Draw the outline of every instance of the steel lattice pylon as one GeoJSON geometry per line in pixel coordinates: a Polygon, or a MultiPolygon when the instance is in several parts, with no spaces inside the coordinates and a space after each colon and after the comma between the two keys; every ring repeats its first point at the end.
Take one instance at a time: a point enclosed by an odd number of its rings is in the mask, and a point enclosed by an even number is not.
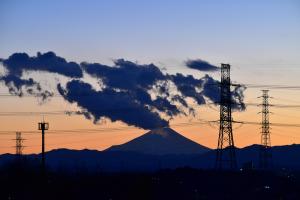
{"type": "Polygon", "coordinates": [[[23,144],[24,139],[22,137],[21,132],[16,132],[16,140],[15,138],[16,142],[16,147],[15,145],[16,149],[16,155],[20,156],[21,154],[22,156],[22,151],[24,147],[23,144]]]}
{"type": "Polygon", "coordinates": [[[230,64],[221,64],[221,76],[220,99],[220,124],[217,150],[216,161],[215,165],[216,169],[222,169],[224,168],[233,170],[237,168],[236,156],[235,151],[233,135],[232,130],[232,122],[231,107],[232,103],[231,98],[231,92],[230,88],[231,84],[230,75],[230,64]]]}
{"type": "Polygon", "coordinates": [[[269,99],[268,90],[262,90],[263,94],[261,97],[262,97],[262,102],[261,107],[262,105],[262,112],[261,110],[262,116],[261,136],[261,145],[259,157],[259,167],[262,169],[267,169],[271,167],[272,160],[271,145],[270,132],[269,113],[269,99]]]}

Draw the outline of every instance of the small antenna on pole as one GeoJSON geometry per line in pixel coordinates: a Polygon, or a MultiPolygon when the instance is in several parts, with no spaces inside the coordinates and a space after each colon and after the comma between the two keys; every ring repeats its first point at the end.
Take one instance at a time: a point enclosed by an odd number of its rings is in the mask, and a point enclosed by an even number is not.
{"type": "Polygon", "coordinates": [[[43,121],[39,123],[38,124],[38,130],[41,130],[42,132],[41,131],[42,135],[42,167],[44,171],[45,169],[45,130],[48,130],[49,128],[49,123],[47,123],[44,121],[44,117],[43,116],[43,121]]]}

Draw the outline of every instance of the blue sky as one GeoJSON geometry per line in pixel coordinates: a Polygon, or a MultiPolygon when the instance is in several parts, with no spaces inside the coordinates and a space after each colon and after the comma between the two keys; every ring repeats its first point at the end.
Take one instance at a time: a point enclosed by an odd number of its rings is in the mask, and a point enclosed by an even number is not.
{"type": "Polygon", "coordinates": [[[227,62],[239,64],[256,64],[271,65],[275,63],[293,64],[300,64],[299,54],[300,50],[300,3],[296,0],[277,1],[263,0],[241,1],[232,0],[224,1],[211,0],[163,1],[159,0],[145,1],[132,0],[124,1],[109,0],[89,1],[54,0],[48,1],[29,0],[25,1],[15,0],[1,0],[0,5],[0,22],[2,26],[0,41],[0,57],[6,57],[15,52],[23,51],[33,55],[38,51],[44,52],[51,50],[62,56],[74,61],[86,61],[108,62],[113,58],[125,58],[142,62],[160,62],[166,65],[176,65],[183,60],[189,58],[202,58],[214,63],[227,62]]]}
{"type": "MultiPolygon", "coordinates": [[[[239,83],[299,85],[300,67],[300,0],[253,0],[249,1],[237,0],[153,0],[149,1],[135,0],[98,0],[0,0],[0,58],[6,58],[16,52],[25,52],[33,56],[39,51],[44,52],[53,51],[58,55],[70,61],[78,61],[99,62],[105,64],[112,64],[112,59],[123,58],[141,63],[148,63],[153,62],[161,67],[166,67],[169,73],[182,72],[202,76],[202,72],[188,69],[182,63],[188,59],[203,59],[213,64],[228,63],[232,64],[232,80],[239,83]]],[[[61,99],[54,99],[40,106],[30,98],[15,98],[1,99],[0,109],[7,111],[33,110],[37,111],[54,110],[70,110],[74,108],[61,99]]],[[[82,128],[80,127],[94,128],[98,126],[80,116],[71,117],[65,116],[48,116],[47,119],[55,129],[82,128]]],[[[197,127],[179,131],[188,137],[211,147],[215,147],[217,130],[210,127],[197,127]],[[215,134],[215,138],[205,141],[211,134],[215,134]]],[[[284,123],[298,123],[299,110],[271,110],[276,114],[272,120],[284,123]],[[297,117],[287,118],[280,118],[280,114],[286,114],[297,117]]],[[[246,127],[236,132],[253,136],[251,140],[238,135],[238,147],[259,142],[259,129],[246,127]]],[[[128,133],[128,135],[115,137],[109,141],[105,141],[105,136],[98,135],[99,140],[90,137],[98,149],[100,140],[102,148],[127,141],[137,136],[128,133]]],[[[269,91],[271,96],[299,102],[299,91],[290,90],[269,91]]],[[[20,117],[18,128],[22,130],[31,130],[36,128],[36,122],[40,120],[40,116],[26,118],[20,117]]],[[[234,119],[241,120],[246,119],[261,120],[257,114],[260,108],[253,107],[242,113],[235,114],[234,119]]],[[[245,91],[245,102],[258,102],[257,96],[261,95],[261,88],[250,88],[245,91]]],[[[15,117],[2,117],[3,130],[15,130],[15,117]]],[[[299,143],[299,139],[275,137],[275,144],[282,144],[299,143]]],[[[210,119],[218,119],[218,109],[213,111],[202,112],[199,118],[210,119]]],[[[49,80],[53,81],[56,77],[40,73],[29,76],[44,81],[46,86],[49,80]]],[[[87,146],[82,146],[81,137],[77,147],[71,145],[70,148],[92,148],[91,144],[87,146]]],[[[214,78],[219,79],[220,73],[211,74],[214,78]]],[[[8,91],[2,83],[0,91],[8,91]]],[[[116,127],[121,124],[111,124],[106,125],[116,127]]],[[[291,134],[298,134],[291,128],[291,134]]],[[[55,139],[51,139],[53,144],[57,145],[55,139]]],[[[37,144],[39,138],[31,143],[37,144]]],[[[29,151],[37,152],[38,148],[29,151]]],[[[4,151],[11,151],[10,147],[4,151]]],[[[176,120],[189,120],[180,118],[176,120]]],[[[278,103],[286,103],[285,100],[278,103]]]]}

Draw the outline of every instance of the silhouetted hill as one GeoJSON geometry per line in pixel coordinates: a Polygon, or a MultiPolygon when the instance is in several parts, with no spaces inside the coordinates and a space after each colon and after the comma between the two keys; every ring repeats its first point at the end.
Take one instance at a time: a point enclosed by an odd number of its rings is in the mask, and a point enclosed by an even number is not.
{"type": "MultiPolygon", "coordinates": [[[[180,167],[188,167],[208,169],[214,167],[215,157],[215,150],[211,150],[205,153],[199,154],[183,154],[153,155],[129,151],[112,151],[82,150],[56,149],[58,150],[53,150],[46,153],[46,160],[48,168],[54,170],[65,170],[70,172],[75,171],[113,171],[111,172],[120,171],[150,171],[169,168],[170,169],[174,169],[180,167]]],[[[276,146],[272,148],[273,156],[273,164],[275,169],[283,168],[300,170],[300,145],[287,145],[285,146],[276,146]]],[[[254,166],[258,166],[259,145],[253,145],[243,148],[237,150],[237,157],[240,168],[244,163],[252,161],[254,166]]],[[[11,154],[4,154],[0,156],[0,165],[13,161],[16,157],[11,154]]],[[[40,158],[40,155],[32,154],[23,157],[30,161],[39,162],[40,158]]]]}
{"type": "MultiPolygon", "coordinates": [[[[275,146],[271,148],[272,154],[272,159],[274,167],[279,168],[287,168],[300,169],[300,145],[298,144],[292,144],[294,145],[275,146]]],[[[253,162],[255,166],[258,166],[259,156],[258,158],[260,145],[255,144],[238,150],[237,153],[238,160],[240,164],[251,161],[253,162]]]]}
{"type": "Polygon", "coordinates": [[[172,129],[167,127],[161,128],[152,130],[143,135],[132,140],[124,144],[120,145],[116,145],[109,148],[105,151],[115,151],[134,152],[147,154],[152,155],[163,155],[174,154],[178,155],[183,154],[200,154],[208,152],[210,149],[195,142],[183,136],[172,129]]]}

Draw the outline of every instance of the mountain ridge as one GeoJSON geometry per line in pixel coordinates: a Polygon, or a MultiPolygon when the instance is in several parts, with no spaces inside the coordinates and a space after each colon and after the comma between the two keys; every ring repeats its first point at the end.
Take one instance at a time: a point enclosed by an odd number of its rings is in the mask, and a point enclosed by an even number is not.
{"type": "MultiPolygon", "coordinates": [[[[109,171],[113,172],[126,171],[152,171],[162,169],[173,169],[181,167],[188,167],[206,169],[212,169],[214,166],[216,150],[211,150],[203,154],[193,154],[177,155],[173,154],[165,155],[152,155],[134,152],[110,151],[102,151],[85,149],[83,150],[57,149],[46,152],[46,163],[48,168],[52,170],[59,170],[63,169],[67,171],[74,172],[84,169],[90,171],[109,171]]],[[[271,148],[273,153],[273,159],[274,169],[293,169],[300,170],[300,159],[299,155],[300,149],[300,144],[295,144],[291,145],[277,146],[271,148]]],[[[243,148],[236,149],[236,154],[239,167],[242,167],[244,163],[253,162],[254,166],[257,167],[259,159],[259,145],[251,145],[243,148]]],[[[0,157],[0,167],[15,161],[16,156],[12,154],[2,154],[0,157]]],[[[23,155],[24,160],[31,161],[40,164],[41,154],[23,155]]]]}

